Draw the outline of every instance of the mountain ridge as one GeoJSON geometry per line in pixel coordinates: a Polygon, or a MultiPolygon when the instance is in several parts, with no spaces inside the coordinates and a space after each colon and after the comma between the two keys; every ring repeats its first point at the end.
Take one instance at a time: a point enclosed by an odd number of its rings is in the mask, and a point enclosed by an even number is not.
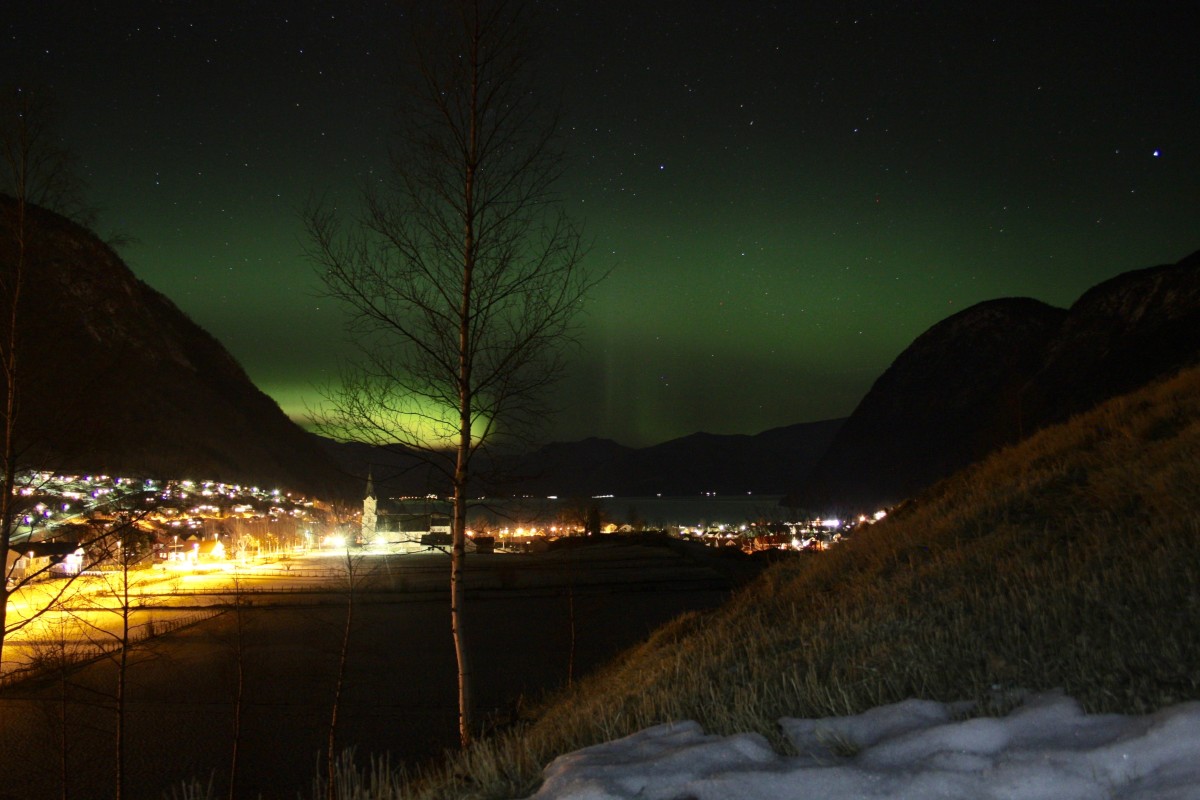
{"type": "MultiPolygon", "coordinates": [[[[714,434],[699,432],[643,448],[634,448],[603,437],[589,437],[576,441],[553,441],[527,453],[493,455],[482,468],[473,490],[491,496],[535,495],[585,496],[608,494],[623,496],[688,496],[706,492],[731,493],[780,494],[817,461],[843,420],[835,419],[784,426],[753,434],[714,434]]],[[[379,491],[394,496],[412,496],[445,491],[433,472],[419,463],[418,456],[403,451],[375,448],[359,443],[338,443],[325,439],[323,446],[348,474],[358,475],[364,487],[367,473],[379,491]]]]}
{"type": "MultiPolygon", "coordinates": [[[[271,485],[332,498],[346,496],[349,484],[338,470],[271,398],[256,387],[228,350],[161,293],[136,277],[113,249],[79,224],[45,209],[27,205],[28,262],[20,277],[18,344],[21,369],[16,384],[20,400],[18,421],[20,465],[30,468],[100,472],[131,477],[176,477],[271,485]]],[[[10,234],[0,239],[0,255],[8,286],[15,275],[15,244],[10,234]]],[[[0,221],[11,226],[15,200],[0,197],[0,221]]]]}
{"type": "Polygon", "coordinates": [[[789,493],[787,504],[857,510],[896,503],[992,452],[1113,397],[1200,361],[1200,252],[1177,262],[1125,272],[1088,289],[1066,310],[1028,298],[1006,298],[984,301],[934,324],[902,351],[866,394],[807,479],[789,493]]]}

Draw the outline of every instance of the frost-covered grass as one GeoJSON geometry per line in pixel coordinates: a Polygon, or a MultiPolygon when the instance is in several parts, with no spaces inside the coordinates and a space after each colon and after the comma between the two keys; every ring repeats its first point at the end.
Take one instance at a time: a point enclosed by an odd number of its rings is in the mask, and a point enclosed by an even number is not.
{"type": "Polygon", "coordinates": [[[1143,713],[1200,695],[1200,509],[1200,368],[1110,403],[1004,451],[944,482],[846,543],[819,556],[776,565],[719,610],[682,616],[606,667],[534,711],[519,727],[479,742],[435,769],[405,778],[403,791],[386,781],[388,794],[357,794],[353,797],[474,798],[523,797],[537,788],[541,770],[554,756],[670,720],[692,719],[716,735],[758,731],[784,753],[789,746],[776,720],[847,715],[913,697],[944,701],[975,699],[984,707],[1004,689],[1063,689],[1090,711],[1143,713]]]}

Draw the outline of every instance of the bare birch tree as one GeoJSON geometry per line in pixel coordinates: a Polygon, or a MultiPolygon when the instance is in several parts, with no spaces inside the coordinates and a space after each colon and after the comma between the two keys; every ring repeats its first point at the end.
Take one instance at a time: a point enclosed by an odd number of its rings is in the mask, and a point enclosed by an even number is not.
{"type": "Polygon", "coordinates": [[[430,15],[411,39],[412,83],[401,93],[400,126],[388,176],[364,190],[362,215],[348,221],[326,204],[305,210],[310,252],[329,295],[342,301],[352,312],[351,332],[360,356],[328,393],[320,424],[327,434],[420,453],[439,473],[452,503],[451,617],[457,655],[460,740],[464,746],[471,740],[470,669],[466,646],[463,577],[468,483],[483,450],[510,436],[523,440],[549,413],[548,390],[562,374],[584,295],[599,280],[583,271],[580,231],[562,211],[553,189],[564,162],[553,142],[557,119],[532,75],[524,6],[515,0],[457,0],[430,5],[430,15]]]}
{"type": "Polygon", "coordinates": [[[8,624],[8,601],[12,588],[9,582],[9,556],[17,530],[17,519],[20,512],[19,483],[22,468],[21,413],[20,392],[22,377],[20,342],[23,288],[35,259],[36,231],[29,221],[30,207],[36,205],[76,217],[84,213],[81,183],[74,168],[74,159],[55,137],[48,108],[33,93],[23,87],[5,88],[0,100],[0,262],[0,443],[0,558],[5,578],[0,594],[0,661],[2,665],[5,638],[12,627],[8,624]]]}

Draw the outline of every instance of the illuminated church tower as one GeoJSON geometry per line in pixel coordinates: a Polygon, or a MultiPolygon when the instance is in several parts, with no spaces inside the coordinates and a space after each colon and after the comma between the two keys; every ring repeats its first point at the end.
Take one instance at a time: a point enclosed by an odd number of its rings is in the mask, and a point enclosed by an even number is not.
{"type": "Polygon", "coordinates": [[[377,527],[377,499],[374,492],[372,475],[369,469],[361,519],[361,535],[363,544],[371,544],[375,538],[377,527]]]}

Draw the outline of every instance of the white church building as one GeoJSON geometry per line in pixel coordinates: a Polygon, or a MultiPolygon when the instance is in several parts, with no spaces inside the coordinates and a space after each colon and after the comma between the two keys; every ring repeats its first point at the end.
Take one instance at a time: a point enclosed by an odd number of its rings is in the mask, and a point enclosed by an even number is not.
{"type": "Polygon", "coordinates": [[[450,545],[451,529],[447,503],[434,497],[387,499],[381,499],[376,496],[372,476],[368,475],[361,519],[361,541],[364,546],[384,547],[395,552],[415,552],[435,547],[444,547],[450,545]]]}

